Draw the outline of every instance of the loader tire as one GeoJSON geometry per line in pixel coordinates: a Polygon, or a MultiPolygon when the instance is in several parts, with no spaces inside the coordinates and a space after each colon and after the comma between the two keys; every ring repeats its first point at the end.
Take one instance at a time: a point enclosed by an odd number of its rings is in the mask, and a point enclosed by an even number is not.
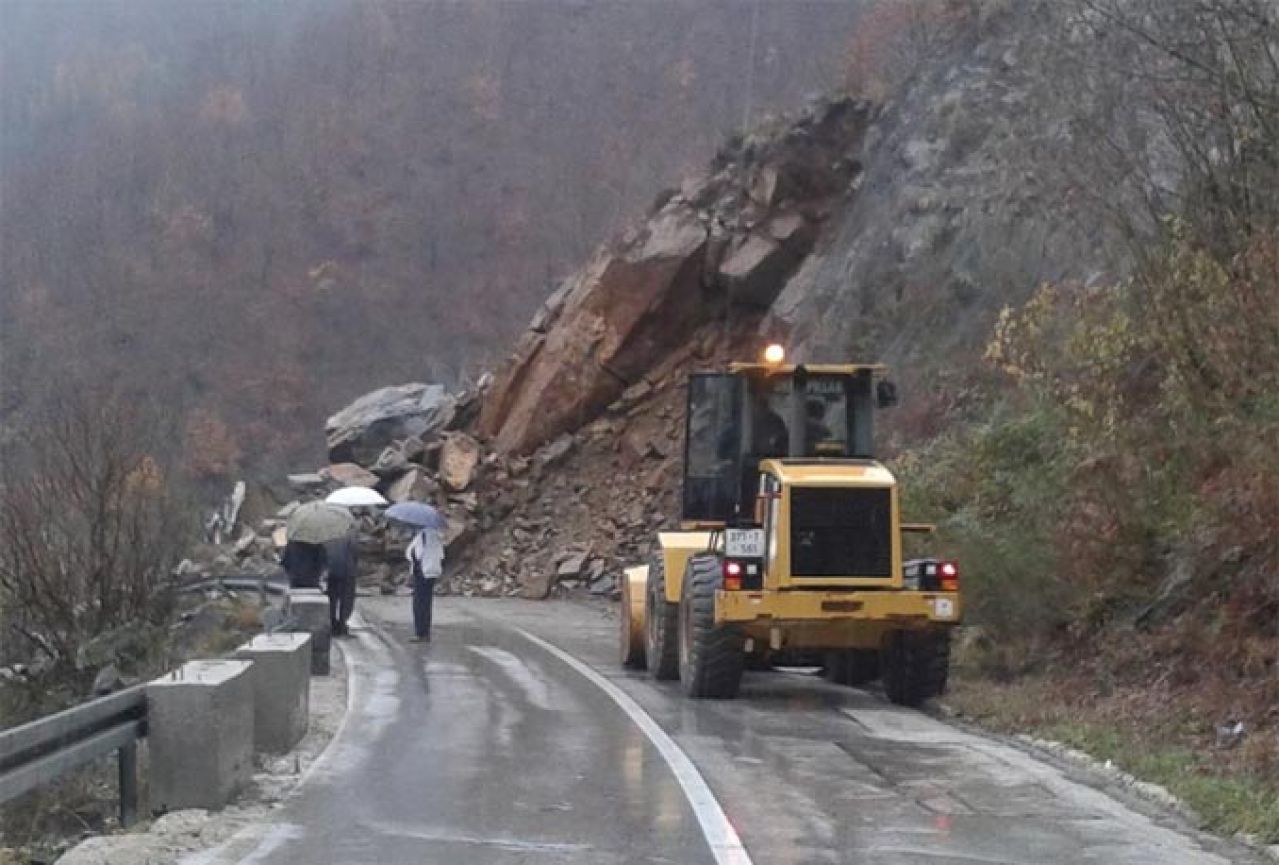
{"type": "Polygon", "coordinates": [[[722,582],[722,566],[719,558],[712,554],[701,554],[690,558],[685,571],[679,607],[679,671],[682,689],[689,698],[730,699],[736,697],[739,689],[745,660],[744,641],[740,632],[735,626],[714,624],[715,594],[722,582]]]}
{"type": "Polygon", "coordinates": [[[884,691],[889,700],[900,705],[916,707],[945,691],[949,671],[950,637],[948,630],[934,631],[895,631],[887,636],[882,658],[884,691]]]}
{"type": "Polygon", "coordinates": [[[674,680],[679,676],[678,633],[678,605],[666,601],[663,558],[659,553],[650,561],[646,589],[645,630],[645,653],[648,670],[653,678],[660,681],[674,680]]]}
{"type": "Polygon", "coordinates": [[[879,651],[863,649],[845,649],[827,652],[824,673],[829,680],[837,684],[855,687],[870,683],[881,676],[881,660],[879,651]]]}

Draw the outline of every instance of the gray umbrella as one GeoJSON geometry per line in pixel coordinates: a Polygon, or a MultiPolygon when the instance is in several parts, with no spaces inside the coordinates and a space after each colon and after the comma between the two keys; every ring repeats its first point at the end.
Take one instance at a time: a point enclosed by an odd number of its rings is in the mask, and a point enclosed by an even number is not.
{"type": "Polygon", "coordinates": [[[447,521],[439,511],[433,507],[424,503],[416,502],[403,502],[391,506],[386,512],[386,517],[419,528],[430,528],[441,530],[447,528],[447,521]]]}
{"type": "Polygon", "coordinates": [[[306,503],[298,507],[289,518],[287,526],[287,533],[290,540],[306,543],[322,544],[348,535],[355,528],[355,521],[347,509],[323,502],[315,501],[306,503]]]}

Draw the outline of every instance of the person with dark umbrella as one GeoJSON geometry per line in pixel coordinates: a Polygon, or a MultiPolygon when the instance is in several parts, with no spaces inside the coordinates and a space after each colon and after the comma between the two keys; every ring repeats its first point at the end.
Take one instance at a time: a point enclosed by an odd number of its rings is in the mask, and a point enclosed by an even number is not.
{"type": "Polygon", "coordinates": [[[308,502],[301,505],[290,515],[286,530],[288,539],[281,558],[281,564],[289,579],[290,588],[318,588],[325,564],[324,543],[347,536],[355,529],[354,520],[346,509],[324,502],[308,502]]]}
{"type": "Polygon", "coordinates": [[[349,636],[348,622],[353,612],[358,578],[358,548],[354,538],[348,536],[327,542],[324,546],[324,554],[327,567],[326,589],[330,602],[331,633],[335,636],[349,636]]]}
{"type": "Polygon", "coordinates": [[[286,544],[281,557],[280,563],[288,577],[290,588],[318,588],[325,563],[324,549],[322,545],[290,539],[286,544]]]}

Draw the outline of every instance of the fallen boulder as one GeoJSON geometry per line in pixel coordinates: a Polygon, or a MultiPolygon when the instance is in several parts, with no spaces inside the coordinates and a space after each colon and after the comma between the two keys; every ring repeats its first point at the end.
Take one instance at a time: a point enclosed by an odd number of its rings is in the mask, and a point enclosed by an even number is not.
{"type": "Polygon", "coordinates": [[[464,433],[451,433],[445,437],[440,455],[439,472],[441,481],[449,489],[455,491],[464,491],[471,485],[480,456],[480,446],[474,439],[464,433]]]}
{"type": "Polygon", "coordinates": [[[525,576],[522,582],[521,597],[536,600],[542,600],[548,597],[557,580],[557,573],[552,570],[541,570],[525,576]]]}
{"type": "Polygon", "coordinates": [[[708,232],[689,208],[675,208],[652,219],[646,229],[615,252],[602,252],[573,282],[558,316],[545,335],[531,330],[517,348],[516,356],[497,377],[481,412],[481,428],[494,438],[500,452],[525,453],[602,411],[650,366],[652,358],[675,347],[702,320],[701,267],[708,232]]]}
{"type": "Polygon", "coordinates": [[[364,395],[328,419],[325,428],[330,460],[334,462],[354,462],[363,465],[373,465],[386,447],[395,441],[415,437],[425,440],[445,429],[455,416],[456,402],[440,384],[411,383],[381,389],[364,395]]]}
{"type": "Polygon", "coordinates": [[[294,489],[303,492],[313,492],[325,486],[325,479],[318,473],[310,473],[288,474],[287,480],[290,486],[294,489]]]}
{"type": "Polygon", "coordinates": [[[433,498],[438,486],[422,468],[411,468],[386,489],[386,497],[393,503],[399,503],[409,501],[430,502],[433,498]]]}
{"type": "Polygon", "coordinates": [[[379,479],[375,474],[356,464],[347,462],[331,465],[321,470],[322,476],[342,487],[350,486],[372,488],[376,486],[379,479]]]}

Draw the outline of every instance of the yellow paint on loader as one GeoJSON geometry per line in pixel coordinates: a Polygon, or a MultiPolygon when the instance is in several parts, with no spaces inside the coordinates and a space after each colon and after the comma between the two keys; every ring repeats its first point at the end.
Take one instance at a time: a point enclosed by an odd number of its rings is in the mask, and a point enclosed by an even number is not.
{"type": "Polygon", "coordinates": [[[645,661],[644,628],[645,624],[645,592],[649,567],[645,565],[624,569],[622,584],[620,643],[620,653],[621,661],[624,666],[643,669],[645,661]]]}
{"type": "Polygon", "coordinates": [[[694,555],[709,548],[712,533],[707,531],[673,531],[659,533],[658,538],[663,558],[666,601],[677,604],[681,596],[682,581],[688,559],[694,555]]]}

